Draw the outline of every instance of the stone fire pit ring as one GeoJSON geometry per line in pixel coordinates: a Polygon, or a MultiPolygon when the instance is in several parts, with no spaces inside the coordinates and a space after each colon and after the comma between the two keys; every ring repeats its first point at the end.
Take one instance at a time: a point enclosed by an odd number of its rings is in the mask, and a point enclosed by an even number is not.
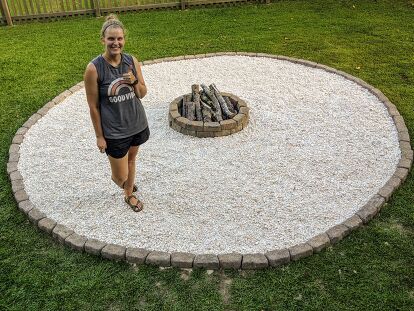
{"type": "Polygon", "coordinates": [[[233,104],[237,105],[237,109],[238,113],[231,119],[215,122],[191,121],[181,116],[179,112],[182,104],[183,96],[181,96],[173,100],[169,106],[169,113],[168,117],[169,121],[169,126],[175,130],[183,134],[201,138],[212,137],[218,137],[230,135],[238,132],[247,127],[249,120],[249,109],[245,101],[234,95],[226,92],[221,92],[221,96],[228,97],[233,104]]]}

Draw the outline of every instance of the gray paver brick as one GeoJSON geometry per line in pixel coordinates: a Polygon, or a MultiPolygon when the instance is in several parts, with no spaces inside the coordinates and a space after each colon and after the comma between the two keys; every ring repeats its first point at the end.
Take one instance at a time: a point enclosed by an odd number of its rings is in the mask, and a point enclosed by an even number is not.
{"type": "Polygon", "coordinates": [[[243,258],[242,254],[236,253],[231,253],[227,254],[222,254],[218,255],[219,263],[221,268],[226,269],[239,269],[241,268],[242,258],[243,258]]]}
{"type": "Polygon", "coordinates": [[[130,263],[139,264],[144,264],[145,262],[145,260],[149,253],[149,251],[145,249],[141,248],[127,248],[126,253],[126,261],[130,263]]]}
{"type": "Polygon", "coordinates": [[[17,179],[19,180],[14,180],[11,182],[12,186],[12,190],[14,194],[15,193],[20,190],[24,189],[24,184],[22,179],[17,179]]]}
{"type": "Polygon", "coordinates": [[[305,243],[301,243],[301,244],[296,245],[289,248],[289,249],[291,255],[291,259],[292,261],[296,261],[302,258],[309,256],[313,254],[313,249],[309,244],[305,243]]]}
{"type": "Polygon", "coordinates": [[[65,244],[72,248],[73,249],[82,252],[84,251],[84,246],[87,239],[85,236],[82,236],[76,233],[73,233],[65,239],[65,244]]]}
{"type": "Polygon", "coordinates": [[[9,154],[9,162],[18,162],[20,157],[20,156],[19,152],[13,152],[9,154]]]}
{"type": "Polygon", "coordinates": [[[211,254],[199,254],[195,256],[195,257],[193,265],[195,268],[215,269],[219,269],[219,261],[217,255],[211,254]]]}
{"type": "Polygon", "coordinates": [[[412,161],[408,160],[410,159],[403,158],[399,160],[398,167],[403,168],[405,168],[410,169],[411,167],[412,161]]]}
{"type": "Polygon", "coordinates": [[[270,266],[275,267],[285,264],[289,263],[291,259],[289,250],[285,248],[286,249],[279,249],[270,251],[266,253],[265,254],[268,260],[270,266]]]}
{"type": "Polygon", "coordinates": [[[160,251],[151,251],[148,255],[145,262],[148,264],[153,265],[155,265],[163,267],[167,267],[171,266],[171,256],[169,253],[160,251]]]}
{"type": "Polygon", "coordinates": [[[23,189],[16,191],[14,194],[15,199],[17,203],[24,201],[29,199],[29,198],[25,190],[23,189]]]}
{"type": "Polygon", "coordinates": [[[255,253],[253,254],[244,254],[242,260],[242,269],[262,269],[267,268],[269,264],[268,261],[267,257],[263,254],[259,253],[255,253]]]}
{"type": "Polygon", "coordinates": [[[310,239],[305,243],[309,244],[313,249],[313,253],[317,253],[321,251],[325,248],[330,245],[330,239],[327,233],[322,233],[310,239]]]}
{"type": "Polygon", "coordinates": [[[28,214],[34,207],[34,205],[30,202],[32,201],[27,200],[18,203],[18,209],[22,212],[26,214],[28,214]]]}
{"type": "Polygon", "coordinates": [[[95,255],[99,255],[101,254],[101,250],[108,244],[106,243],[96,239],[88,239],[85,243],[85,244],[84,248],[87,253],[95,255]]]}
{"type": "Polygon", "coordinates": [[[399,141],[405,141],[409,142],[410,140],[410,138],[408,132],[398,132],[398,137],[399,141]]]}
{"type": "Polygon", "coordinates": [[[17,180],[22,180],[23,178],[19,171],[14,171],[16,172],[12,172],[9,176],[10,176],[10,180],[12,181],[17,180]]]}
{"type": "Polygon", "coordinates": [[[17,171],[17,166],[18,162],[8,162],[7,165],[7,173],[9,174],[15,171],[17,171]]]}
{"type": "Polygon", "coordinates": [[[21,127],[16,131],[15,135],[23,135],[23,136],[27,133],[28,129],[25,127],[21,127]]]}
{"type": "Polygon", "coordinates": [[[74,233],[74,231],[65,226],[61,224],[57,224],[52,231],[52,234],[53,238],[57,239],[59,243],[64,244],[65,239],[70,235],[74,233]]]}
{"type": "Polygon", "coordinates": [[[13,137],[12,142],[12,144],[18,144],[18,145],[22,143],[23,141],[23,135],[19,135],[17,134],[13,137]]]}
{"type": "Polygon", "coordinates": [[[39,114],[36,113],[32,115],[22,126],[28,128],[29,128],[35,124],[42,116],[39,114]]]}
{"type": "Polygon", "coordinates": [[[53,230],[54,227],[56,226],[57,222],[52,219],[46,217],[40,220],[39,219],[38,225],[37,223],[39,229],[49,234],[51,234],[53,230]]]}
{"type": "Polygon", "coordinates": [[[107,244],[101,251],[101,256],[104,258],[114,260],[125,260],[126,251],[126,247],[120,245],[112,244],[107,244]]]}
{"type": "Polygon", "coordinates": [[[362,226],[363,222],[361,218],[357,215],[354,215],[345,220],[342,224],[349,228],[350,231],[352,231],[362,226]]]}
{"type": "Polygon", "coordinates": [[[404,168],[397,168],[394,174],[395,177],[401,179],[403,183],[405,181],[408,175],[408,169],[404,168]]]}
{"type": "Polygon", "coordinates": [[[16,153],[19,153],[20,147],[20,145],[18,144],[11,144],[9,148],[9,155],[16,153]]]}
{"type": "Polygon", "coordinates": [[[334,244],[338,242],[344,238],[350,231],[350,229],[344,225],[340,224],[338,225],[336,225],[326,231],[326,233],[329,237],[331,245],[332,244],[334,244]]]}
{"type": "Polygon", "coordinates": [[[36,208],[32,208],[28,213],[28,217],[31,222],[37,225],[40,220],[46,217],[46,215],[42,212],[36,208]]]}
{"type": "Polygon", "coordinates": [[[385,184],[382,188],[379,189],[378,194],[385,199],[386,203],[390,198],[395,189],[395,187],[385,184]]]}
{"type": "Polygon", "coordinates": [[[372,219],[378,212],[382,206],[385,202],[384,198],[378,195],[374,195],[356,214],[360,217],[363,222],[366,223],[372,219]]]}
{"type": "Polygon", "coordinates": [[[192,268],[195,256],[194,254],[183,252],[175,252],[171,254],[171,264],[173,267],[186,268],[192,268]]]}

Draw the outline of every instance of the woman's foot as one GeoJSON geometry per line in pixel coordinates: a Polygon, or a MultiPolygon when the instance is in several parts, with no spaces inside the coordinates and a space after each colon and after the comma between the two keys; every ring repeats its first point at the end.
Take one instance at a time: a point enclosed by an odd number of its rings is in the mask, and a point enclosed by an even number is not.
{"type": "Polygon", "coordinates": [[[125,197],[125,201],[131,208],[134,212],[139,212],[143,210],[143,204],[135,195],[131,194],[131,195],[125,197]]]}

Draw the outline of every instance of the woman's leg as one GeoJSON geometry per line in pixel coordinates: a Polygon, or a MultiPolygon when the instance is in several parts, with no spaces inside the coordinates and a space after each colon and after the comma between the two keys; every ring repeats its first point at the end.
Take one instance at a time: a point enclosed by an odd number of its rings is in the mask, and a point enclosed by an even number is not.
{"type": "Polygon", "coordinates": [[[114,158],[108,155],[108,158],[110,163],[112,175],[112,179],[119,187],[124,189],[128,179],[128,155],[127,153],[124,157],[120,158],[114,158]]]}
{"type": "MultiPolygon", "coordinates": [[[[128,171],[127,180],[125,184],[124,190],[127,197],[131,195],[133,190],[133,186],[135,182],[136,168],[136,159],[138,152],[139,147],[137,146],[131,146],[129,149],[127,156],[128,167],[128,171]]],[[[133,198],[132,197],[131,201],[132,205],[137,203],[135,199],[133,198]]]]}

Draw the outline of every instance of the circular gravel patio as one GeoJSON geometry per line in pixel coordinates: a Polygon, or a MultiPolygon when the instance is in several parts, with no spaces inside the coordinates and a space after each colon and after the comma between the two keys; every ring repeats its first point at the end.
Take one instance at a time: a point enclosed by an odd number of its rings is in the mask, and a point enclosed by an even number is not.
{"type": "MultiPolygon", "coordinates": [[[[379,92],[362,81],[330,68],[313,63],[268,55],[224,53],[224,55],[191,56],[144,63],[143,72],[149,92],[143,100],[151,132],[150,140],[140,148],[137,165],[137,182],[140,196],[146,206],[143,212],[135,213],[124,204],[122,192],[111,181],[108,160],[96,147],[84,89],[81,85],[64,94],[43,110],[17,134],[17,161],[9,161],[12,185],[21,179],[20,183],[37,214],[32,217],[37,224],[46,217],[83,241],[82,251],[89,240],[121,247],[124,253],[121,259],[125,259],[125,251],[141,249],[168,256],[181,252],[199,257],[204,267],[220,267],[220,254],[253,254],[244,258],[253,262],[249,267],[273,265],[271,255],[280,250],[286,252],[284,262],[306,256],[336,242],[374,216],[396,187],[405,179],[412,162],[412,152],[405,126],[395,107],[379,92]],[[173,99],[186,92],[193,83],[215,83],[221,91],[236,94],[248,103],[250,110],[250,124],[238,133],[223,137],[197,138],[178,133],[168,126],[168,106],[173,99]]],[[[29,200],[20,193],[19,205],[29,200]]],[[[63,242],[71,237],[54,234],[63,242]]],[[[167,266],[158,258],[155,263],[167,266]]],[[[48,229],[52,234],[57,228],[48,229]]]]}

